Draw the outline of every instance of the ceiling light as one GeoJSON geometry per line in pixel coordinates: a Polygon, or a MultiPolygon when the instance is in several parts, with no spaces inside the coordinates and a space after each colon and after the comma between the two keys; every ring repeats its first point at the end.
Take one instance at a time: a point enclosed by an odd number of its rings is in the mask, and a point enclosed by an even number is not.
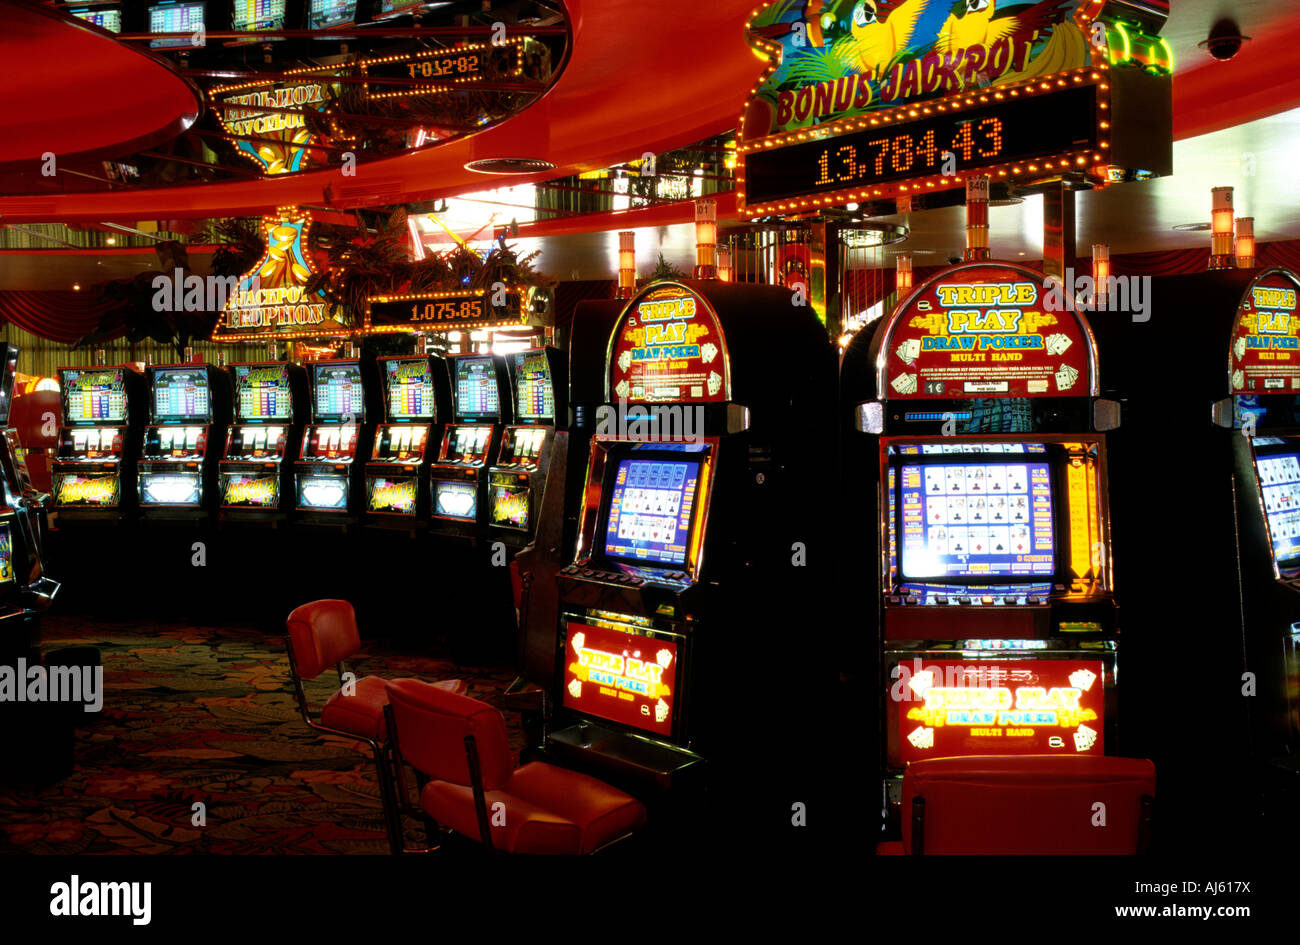
{"type": "Polygon", "coordinates": [[[523,174],[554,170],[556,166],[551,162],[539,159],[521,158],[489,158],[469,162],[464,165],[467,170],[489,174],[523,174]]]}

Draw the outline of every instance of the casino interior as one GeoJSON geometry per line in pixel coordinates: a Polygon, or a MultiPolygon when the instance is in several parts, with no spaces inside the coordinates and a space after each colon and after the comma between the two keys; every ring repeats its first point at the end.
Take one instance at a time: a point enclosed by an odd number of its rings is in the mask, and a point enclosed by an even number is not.
{"type": "Polygon", "coordinates": [[[0,0],[0,467],[0,852],[15,854],[418,854],[457,861],[490,853],[645,855],[854,849],[890,854],[1247,854],[1300,841],[1300,194],[1300,21],[1290,0],[753,0],[707,4],[655,0],[0,0]]]}

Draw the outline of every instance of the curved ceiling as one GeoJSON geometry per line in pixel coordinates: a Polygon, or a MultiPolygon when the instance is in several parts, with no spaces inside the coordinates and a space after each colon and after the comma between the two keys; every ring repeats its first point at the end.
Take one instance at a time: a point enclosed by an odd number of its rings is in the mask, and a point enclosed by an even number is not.
{"type": "Polygon", "coordinates": [[[0,61],[5,64],[3,117],[0,123],[0,166],[39,161],[49,152],[61,159],[88,155],[117,156],[152,146],[180,135],[196,121],[201,111],[200,92],[161,60],[113,39],[109,34],[46,8],[0,0],[0,61]]]}

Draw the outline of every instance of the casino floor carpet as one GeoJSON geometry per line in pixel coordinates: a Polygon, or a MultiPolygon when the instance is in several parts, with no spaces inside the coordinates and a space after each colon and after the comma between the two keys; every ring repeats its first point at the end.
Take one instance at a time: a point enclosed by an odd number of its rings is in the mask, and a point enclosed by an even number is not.
{"type": "MultiPolygon", "coordinates": [[[[76,773],[46,787],[0,786],[0,853],[87,854],[174,854],[387,853],[375,772],[365,745],[315,734],[302,723],[293,698],[283,638],[240,626],[200,627],[178,624],[139,625],[74,617],[46,617],[42,635],[45,648],[88,645],[101,649],[105,692],[102,712],[84,714],[76,730],[76,773]],[[195,802],[206,805],[207,826],[191,826],[195,802]]],[[[354,666],[361,674],[467,679],[471,695],[495,705],[514,674],[508,668],[460,667],[447,660],[408,652],[394,653],[377,641],[369,641],[354,666]]],[[[328,673],[307,689],[316,706],[329,696],[328,673]]],[[[513,749],[523,743],[516,713],[505,712],[513,749]]]]}

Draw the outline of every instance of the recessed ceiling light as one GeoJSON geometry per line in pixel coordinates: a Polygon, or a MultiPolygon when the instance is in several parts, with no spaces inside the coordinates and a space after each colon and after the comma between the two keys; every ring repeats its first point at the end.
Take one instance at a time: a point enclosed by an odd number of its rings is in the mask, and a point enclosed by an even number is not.
{"type": "Polygon", "coordinates": [[[72,287],[73,291],[80,291],[81,287],[79,283],[74,283],[72,287]]]}
{"type": "Polygon", "coordinates": [[[1208,221],[1201,223],[1192,223],[1176,225],[1172,227],[1173,230],[1180,231],[1188,231],[1192,232],[1207,231],[1211,230],[1211,225],[1208,221]]]}
{"type": "Polygon", "coordinates": [[[988,200],[988,205],[994,207],[1021,205],[1025,202],[1023,197],[1003,197],[988,200]]]}
{"type": "Polygon", "coordinates": [[[468,170],[489,174],[523,174],[554,170],[556,165],[545,160],[524,158],[496,158],[494,159],[483,159],[469,162],[464,165],[468,170]]]}

